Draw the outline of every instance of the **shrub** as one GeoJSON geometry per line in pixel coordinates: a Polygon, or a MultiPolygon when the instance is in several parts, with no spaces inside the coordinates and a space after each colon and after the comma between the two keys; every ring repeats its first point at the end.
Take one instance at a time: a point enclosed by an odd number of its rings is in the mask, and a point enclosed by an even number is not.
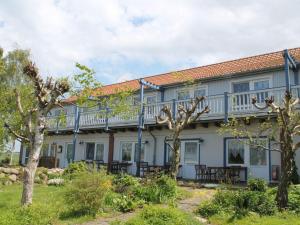
{"type": "Polygon", "coordinates": [[[66,169],[64,171],[63,175],[66,176],[71,179],[75,178],[76,176],[82,174],[80,173],[84,173],[88,171],[88,169],[85,163],[83,162],[77,162],[73,163],[70,163],[66,169]]]}
{"type": "Polygon", "coordinates": [[[115,176],[113,180],[113,184],[116,192],[119,193],[125,193],[132,192],[134,188],[136,188],[140,186],[139,180],[136,178],[130,175],[126,174],[121,174],[116,176],[115,176]]]}
{"type": "Polygon", "coordinates": [[[221,206],[213,202],[209,201],[206,201],[201,204],[200,205],[197,211],[201,216],[207,218],[219,213],[222,209],[221,206]]]}
{"type": "MultiPolygon", "coordinates": [[[[163,207],[159,206],[147,206],[136,216],[128,220],[127,222],[123,223],[123,224],[128,225],[200,225],[200,222],[195,219],[192,215],[185,213],[175,208],[168,207],[168,208],[163,207]]],[[[118,224],[122,224],[122,223],[116,223],[118,224]]]]}
{"type": "Polygon", "coordinates": [[[291,186],[289,190],[289,196],[288,209],[297,213],[300,213],[300,186],[291,186]]]}
{"type": "Polygon", "coordinates": [[[265,180],[257,178],[250,178],[248,181],[247,185],[249,190],[252,191],[256,191],[265,192],[267,188],[267,185],[265,180]]]}
{"type": "Polygon", "coordinates": [[[165,175],[149,180],[146,180],[144,184],[141,185],[141,187],[135,189],[135,193],[134,191],[135,196],[147,202],[158,203],[166,202],[175,200],[177,196],[177,186],[176,181],[165,175]]]}
{"type": "Polygon", "coordinates": [[[113,208],[114,208],[119,211],[123,212],[127,212],[132,211],[137,207],[137,202],[136,202],[131,198],[129,196],[123,195],[121,195],[116,197],[112,200],[113,202],[113,208]]]}
{"type": "Polygon", "coordinates": [[[104,200],[106,195],[110,190],[112,186],[112,178],[104,173],[81,173],[81,175],[76,177],[69,185],[65,194],[65,199],[67,203],[73,210],[78,212],[82,214],[90,214],[95,216],[98,211],[104,208],[104,200]]]}

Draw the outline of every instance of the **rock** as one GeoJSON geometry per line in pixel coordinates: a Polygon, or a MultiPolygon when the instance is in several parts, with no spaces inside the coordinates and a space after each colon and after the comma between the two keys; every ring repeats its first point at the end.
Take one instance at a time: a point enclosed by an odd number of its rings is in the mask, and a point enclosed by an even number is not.
{"type": "Polygon", "coordinates": [[[19,174],[19,170],[14,168],[10,168],[10,173],[13,174],[18,175],[19,174]]]}
{"type": "Polygon", "coordinates": [[[9,180],[13,182],[16,182],[17,180],[17,176],[14,174],[12,174],[8,176],[9,180]]]}
{"type": "Polygon", "coordinates": [[[65,184],[64,183],[64,179],[58,178],[56,179],[52,179],[48,180],[47,184],[50,185],[57,185],[57,186],[65,184]]]}
{"type": "Polygon", "coordinates": [[[0,173],[0,179],[5,177],[5,174],[4,173],[0,173]]]}
{"type": "Polygon", "coordinates": [[[19,170],[12,168],[6,168],[2,167],[1,169],[0,167],[0,172],[3,172],[7,174],[14,174],[18,175],[19,174],[19,170]]]}

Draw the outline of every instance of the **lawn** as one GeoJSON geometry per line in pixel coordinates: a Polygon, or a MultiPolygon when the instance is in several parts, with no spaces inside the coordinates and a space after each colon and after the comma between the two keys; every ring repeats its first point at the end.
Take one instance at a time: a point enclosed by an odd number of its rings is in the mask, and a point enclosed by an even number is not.
{"type": "Polygon", "coordinates": [[[83,223],[81,222],[92,220],[92,216],[80,216],[68,213],[69,211],[63,201],[63,192],[65,191],[65,187],[60,187],[41,185],[35,185],[34,193],[34,197],[32,209],[25,212],[20,209],[20,202],[22,187],[19,183],[11,186],[0,186],[0,225],[8,225],[6,224],[14,225],[23,225],[27,224],[34,225],[34,223],[38,225],[42,223],[47,223],[48,220],[55,224],[68,224],[83,223]],[[36,214],[39,214],[39,220],[32,221],[31,218],[35,217],[36,219],[36,214]]]}

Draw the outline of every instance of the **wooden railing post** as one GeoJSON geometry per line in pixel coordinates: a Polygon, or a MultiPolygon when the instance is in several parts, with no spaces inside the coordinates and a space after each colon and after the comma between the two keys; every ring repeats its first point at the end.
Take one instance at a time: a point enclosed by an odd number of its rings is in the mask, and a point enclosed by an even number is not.
{"type": "Polygon", "coordinates": [[[174,98],[173,100],[172,104],[173,102],[172,107],[172,115],[174,119],[176,115],[176,101],[174,98]]]}
{"type": "Polygon", "coordinates": [[[228,92],[224,92],[224,122],[227,123],[228,121],[228,107],[229,109],[228,104],[228,92]]]}

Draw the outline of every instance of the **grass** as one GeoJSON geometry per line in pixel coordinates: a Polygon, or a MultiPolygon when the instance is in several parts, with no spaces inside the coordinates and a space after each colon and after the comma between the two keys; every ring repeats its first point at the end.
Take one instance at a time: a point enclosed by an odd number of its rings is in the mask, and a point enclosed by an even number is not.
{"type": "Polygon", "coordinates": [[[21,209],[20,204],[21,195],[22,187],[20,184],[15,184],[10,186],[0,186],[0,224],[12,224],[21,224],[20,221],[22,221],[22,224],[33,224],[32,218],[37,215],[31,215],[35,213],[40,213],[41,220],[37,220],[35,224],[47,224],[49,220],[54,224],[77,224],[94,219],[90,216],[80,216],[70,212],[66,206],[63,199],[63,194],[66,188],[62,186],[60,187],[40,185],[35,185],[34,190],[33,204],[32,207],[35,212],[31,212],[24,214],[21,209]],[[18,220],[18,215],[22,219],[18,220]]]}
{"type": "MultiPolygon", "coordinates": [[[[19,163],[19,154],[21,153],[17,152],[14,152],[13,154],[12,161],[12,165],[18,165],[19,163]]],[[[10,157],[10,155],[11,154],[7,153],[0,152],[0,162],[8,157],[10,157]]]]}
{"type": "Polygon", "coordinates": [[[285,213],[277,213],[276,215],[272,216],[260,216],[256,214],[252,213],[249,215],[243,218],[239,219],[233,219],[232,216],[224,214],[220,214],[213,216],[209,219],[210,223],[216,225],[225,225],[229,224],[240,225],[300,225],[300,215],[295,214],[287,212],[283,212],[285,213]]]}

